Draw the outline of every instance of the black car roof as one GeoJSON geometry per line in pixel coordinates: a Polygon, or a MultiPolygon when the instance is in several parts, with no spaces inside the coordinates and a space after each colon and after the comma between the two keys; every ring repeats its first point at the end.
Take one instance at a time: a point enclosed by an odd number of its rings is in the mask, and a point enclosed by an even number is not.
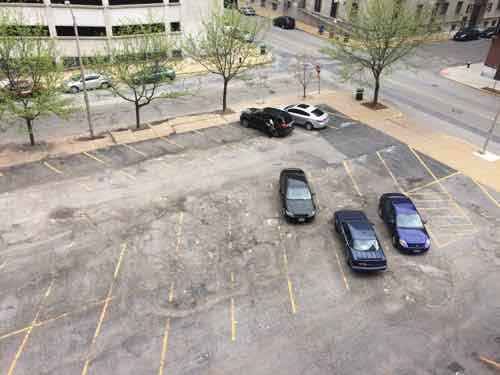
{"type": "Polygon", "coordinates": [[[285,111],[275,108],[269,107],[267,107],[263,109],[264,112],[276,117],[279,117],[288,121],[291,121],[292,119],[290,115],[285,111]]]}
{"type": "Polygon", "coordinates": [[[367,217],[363,211],[355,210],[342,210],[335,213],[341,221],[345,222],[349,222],[353,221],[358,222],[365,222],[371,225],[371,224],[367,217]]]}
{"type": "Polygon", "coordinates": [[[347,223],[347,224],[350,230],[351,235],[354,240],[361,239],[376,239],[375,233],[373,229],[373,228],[369,222],[361,221],[351,221],[347,223]]]}

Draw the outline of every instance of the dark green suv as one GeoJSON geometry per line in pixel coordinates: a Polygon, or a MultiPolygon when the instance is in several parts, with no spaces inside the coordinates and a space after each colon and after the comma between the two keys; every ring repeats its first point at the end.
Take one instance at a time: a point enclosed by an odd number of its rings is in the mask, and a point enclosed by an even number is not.
{"type": "Polygon", "coordinates": [[[160,82],[164,81],[168,79],[172,81],[176,76],[176,72],[171,68],[161,66],[157,68],[153,68],[141,71],[137,73],[134,77],[134,82],[137,83],[142,83],[142,82],[147,84],[160,82]]]}

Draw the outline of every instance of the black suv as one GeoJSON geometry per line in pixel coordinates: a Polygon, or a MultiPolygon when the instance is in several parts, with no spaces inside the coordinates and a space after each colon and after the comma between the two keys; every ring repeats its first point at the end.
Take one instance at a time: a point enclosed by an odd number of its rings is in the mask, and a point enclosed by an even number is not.
{"type": "Polygon", "coordinates": [[[458,41],[462,41],[475,40],[479,39],[481,32],[479,29],[471,28],[465,28],[460,30],[453,36],[453,40],[458,41]]]}
{"type": "Polygon", "coordinates": [[[305,174],[303,170],[295,168],[289,168],[281,171],[280,175],[279,188],[282,204],[282,209],[284,217],[291,221],[295,221],[300,223],[310,221],[314,219],[316,212],[316,206],[314,200],[314,194],[311,190],[305,174]]]}
{"type": "Polygon", "coordinates": [[[274,19],[273,20],[273,24],[278,27],[285,29],[295,29],[295,19],[291,17],[287,16],[281,16],[274,19]]]}
{"type": "Polygon", "coordinates": [[[263,109],[249,108],[243,111],[240,116],[240,122],[243,127],[252,127],[262,131],[271,136],[283,137],[289,135],[293,130],[293,119],[290,114],[282,110],[268,107],[263,109]]]}

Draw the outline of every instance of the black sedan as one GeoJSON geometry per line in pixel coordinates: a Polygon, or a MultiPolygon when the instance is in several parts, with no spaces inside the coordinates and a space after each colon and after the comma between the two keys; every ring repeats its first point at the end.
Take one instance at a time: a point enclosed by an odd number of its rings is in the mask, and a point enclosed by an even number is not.
{"type": "Polygon", "coordinates": [[[374,230],[373,225],[362,211],[346,210],[341,210],[334,213],[334,223],[336,232],[340,235],[344,243],[347,261],[348,265],[355,270],[377,271],[387,269],[387,260],[381,245],[374,230]]]}
{"type": "Polygon", "coordinates": [[[273,20],[273,25],[285,29],[295,29],[295,19],[291,17],[287,16],[281,16],[274,19],[273,20]]]}
{"type": "Polygon", "coordinates": [[[289,168],[281,171],[280,175],[279,188],[282,204],[282,208],[284,217],[289,220],[301,223],[313,220],[316,213],[316,206],[314,200],[314,194],[312,192],[305,174],[303,170],[295,168],[289,168]]]}
{"type": "Polygon", "coordinates": [[[479,39],[481,32],[479,29],[471,28],[465,28],[460,30],[453,36],[453,40],[458,41],[464,41],[475,40],[479,39]]]}
{"type": "Polygon", "coordinates": [[[288,135],[292,132],[294,127],[293,122],[293,118],[285,111],[275,108],[267,107],[262,109],[253,108],[249,108],[243,111],[240,116],[240,122],[243,127],[252,127],[262,131],[271,136],[283,137],[288,135]]]}
{"type": "Polygon", "coordinates": [[[491,38],[492,36],[497,34],[497,27],[495,26],[493,27],[489,27],[480,32],[480,37],[483,38],[491,38]]]}

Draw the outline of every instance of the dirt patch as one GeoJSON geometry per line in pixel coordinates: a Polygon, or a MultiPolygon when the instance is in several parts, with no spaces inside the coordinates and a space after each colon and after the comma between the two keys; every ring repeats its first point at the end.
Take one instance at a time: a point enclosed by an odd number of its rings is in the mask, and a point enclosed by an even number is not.
{"type": "Polygon", "coordinates": [[[494,89],[490,87],[483,87],[482,89],[492,93],[496,95],[500,95],[500,90],[494,89]]]}
{"type": "Polygon", "coordinates": [[[74,217],[77,210],[73,208],[67,207],[61,207],[51,212],[49,216],[51,219],[60,220],[65,220],[70,219],[74,217]]]}
{"type": "Polygon", "coordinates": [[[379,110],[388,109],[388,107],[383,104],[379,103],[375,104],[371,102],[366,102],[362,103],[362,105],[370,109],[375,110],[379,110]]]}

